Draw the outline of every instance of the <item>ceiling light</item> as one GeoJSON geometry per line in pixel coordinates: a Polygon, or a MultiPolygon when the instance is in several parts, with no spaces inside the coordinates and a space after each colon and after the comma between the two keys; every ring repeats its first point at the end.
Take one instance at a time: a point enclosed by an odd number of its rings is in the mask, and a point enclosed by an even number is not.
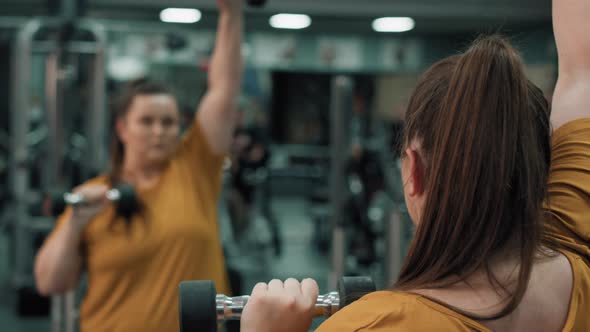
{"type": "Polygon", "coordinates": [[[162,22],[173,23],[195,23],[201,20],[202,15],[200,11],[196,9],[180,8],[169,8],[162,10],[160,14],[160,18],[162,22]]]}
{"type": "Polygon", "coordinates": [[[149,73],[149,67],[144,58],[132,56],[119,56],[117,57],[109,57],[106,69],[109,76],[115,80],[120,82],[127,81],[138,79],[144,77],[149,73]]]}
{"type": "Polygon", "coordinates": [[[311,19],[308,15],[296,14],[278,14],[270,17],[270,25],[275,28],[280,29],[303,29],[309,27],[311,24],[311,19]]]}
{"type": "Polygon", "coordinates": [[[374,30],[378,32],[404,32],[412,30],[415,26],[415,22],[412,18],[408,17],[385,17],[374,20],[372,25],[374,30]]]}

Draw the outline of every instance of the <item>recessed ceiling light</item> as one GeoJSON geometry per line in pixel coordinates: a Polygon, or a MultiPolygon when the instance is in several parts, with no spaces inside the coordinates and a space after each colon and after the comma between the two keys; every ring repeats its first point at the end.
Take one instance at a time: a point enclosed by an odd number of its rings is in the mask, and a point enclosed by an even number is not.
{"type": "Polygon", "coordinates": [[[196,9],[182,8],[169,8],[162,10],[160,14],[160,18],[162,22],[173,23],[195,23],[201,20],[202,15],[200,11],[196,9]]]}
{"type": "Polygon", "coordinates": [[[375,31],[380,32],[404,32],[412,30],[415,26],[415,20],[409,17],[385,17],[379,18],[374,20],[372,26],[375,31]]]}
{"type": "Polygon", "coordinates": [[[308,15],[298,14],[276,14],[270,18],[270,25],[275,28],[280,29],[303,29],[309,27],[311,24],[311,19],[308,15]]]}

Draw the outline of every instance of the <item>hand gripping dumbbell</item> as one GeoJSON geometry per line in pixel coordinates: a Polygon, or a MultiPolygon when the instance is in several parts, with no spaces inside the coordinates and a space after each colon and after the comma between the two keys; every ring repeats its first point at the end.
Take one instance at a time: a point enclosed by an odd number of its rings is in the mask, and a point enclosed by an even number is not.
{"type": "MultiPolygon", "coordinates": [[[[231,320],[240,320],[244,308],[250,296],[230,297],[216,293],[215,285],[210,281],[187,281],[181,283],[179,287],[179,304],[180,332],[216,332],[219,323],[231,320]]],[[[338,284],[338,291],[318,296],[313,317],[328,317],[363,296],[376,290],[375,284],[370,277],[343,277],[338,284]]]]}
{"type": "MultiPolygon", "coordinates": [[[[110,201],[116,204],[116,209],[119,215],[129,215],[137,208],[137,198],[134,190],[132,186],[126,184],[122,184],[106,192],[105,197],[110,201]]],[[[53,216],[57,216],[64,212],[67,205],[76,206],[84,205],[86,203],[83,195],[76,193],[72,193],[67,192],[50,196],[50,211],[53,216]]]]}

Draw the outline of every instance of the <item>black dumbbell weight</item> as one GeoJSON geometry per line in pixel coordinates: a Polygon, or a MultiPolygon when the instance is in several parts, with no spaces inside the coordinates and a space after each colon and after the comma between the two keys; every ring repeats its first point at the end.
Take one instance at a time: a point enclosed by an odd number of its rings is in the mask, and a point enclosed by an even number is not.
{"type": "MultiPolygon", "coordinates": [[[[108,200],[116,204],[117,215],[132,215],[137,208],[137,199],[136,194],[132,186],[124,184],[116,187],[108,191],[105,195],[108,200]]],[[[58,216],[65,210],[66,206],[74,206],[85,205],[84,196],[76,193],[58,193],[50,196],[50,211],[53,216],[58,216]]]]}
{"type": "Polygon", "coordinates": [[[248,0],[248,4],[253,7],[261,7],[265,5],[266,1],[267,0],[248,0]]]}
{"type": "MultiPolygon", "coordinates": [[[[179,290],[179,308],[180,332],[217,332],[218,323],[233,320],[239,320],[244,307],[250,296],[229,297],[216,293],[215,285],[210,281],[189,281],[180,283],[179,290]]],[[[338,284],[338,291],[318,296],[314,317],[328,317],[363,296],[376,290],[375,284],[370,277],[343,277],[338,284]]]]}

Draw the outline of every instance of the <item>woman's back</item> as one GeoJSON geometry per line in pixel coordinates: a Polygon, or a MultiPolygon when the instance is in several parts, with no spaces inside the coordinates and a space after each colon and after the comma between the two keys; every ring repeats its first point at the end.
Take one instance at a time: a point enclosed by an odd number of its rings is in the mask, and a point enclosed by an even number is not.
{"type": "MultiPolygon", "coordinates": [[[[573,283],[572,267],[567,256],[558,252],[549,257],[539,258],[534,264],[527,290],[519,306],[510,314],[497,320],[487,321],[479,321],[479,323],[494,331],[523,331],[528,330],[552,332],[561,331],[568,317],[573,283]]],[[[505,306],[507,301],[499,294],[498,290],[491,286],[487,280],[486,274],[482,271],[469,278],[466,282],[462,282],[448,289],[432,290],[425,290],[416,292],[434,300],[485,317],[493,316],[505,306]]],[[[503,285],[516,285],[517,279],[515,279],[518,260],[503,260],[493,271],[503,285]]]]}
{"type": "Polygon", "coordinates": [[[567,252],[535,265],[530,285],[522,301],[515,311],[500,319],[493,321],[475,321],[448,308],[448,303],[481,314],[493,314],[503,307],[497,303],[497,297],[492,289],[472,289],[467,286],[449,290],[429,292],[421,292],[429,296],[388,291],[376,292],[365,297],[342,310],[322,325],[317,331],[324,332],[369,331],[373,332],[448,331],[476,331],[480,332],[499,331],[505,332],[528,331],[543,332],[580,331],[590,331],[590,323],[587,318],[587,314],[590,310],[590,268],[578,255],[567,252]],[[447,302],[445,305],[437,303],[440,301],[447,302]]]}
{"type": "MultiPolygon", "coordinates": [[[[549,332],[572,331],[590,331],[590,321],[587,316],[590,311],[590,148],[590,118],[572,121],[558,129],[552,136],[552,164],[549,181],[549,203],[546,208],[549,216],[542,236],[560,248],[558,254],[545,253],[535,260],[528,287],[519,306],[509,315],[493,321],[476,321],[451,310],[449,305],[471,313],[484,316],[496,313],[503,307],[495,288],[486,283],[487,277],[484,273],[476,273],[466,281],[447,288],[435,290],[420,290],[413,293],[386,291],[371,294],[347,307],[321,326],[318,332],[342,331],[494,331],[534,331],[549,332]]],[[[516,260],[499,258],[502,263],[493,265],[498,281],[515,274],[516,260]]]]}

